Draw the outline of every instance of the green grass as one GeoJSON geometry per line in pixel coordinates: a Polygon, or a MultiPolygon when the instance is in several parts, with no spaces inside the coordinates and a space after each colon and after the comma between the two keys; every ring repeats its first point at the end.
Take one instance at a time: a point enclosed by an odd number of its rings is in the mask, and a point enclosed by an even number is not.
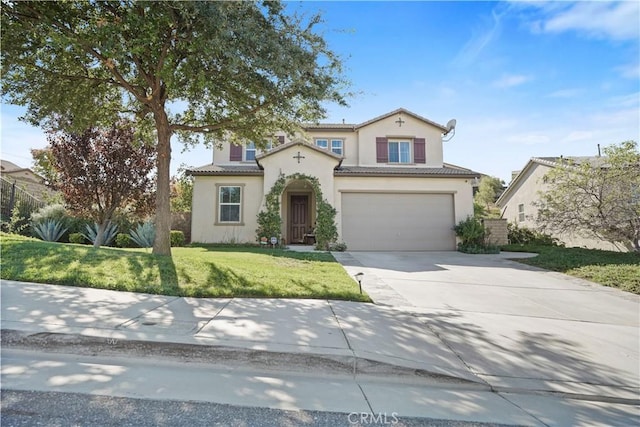
{"type": "Polygon", "coordinates": [[[84,245],[53,243],[2,233],[1,242],[0,277],[4,279],[178,296],[213,297],[315,298],[360,301],[371,301],[366,294],[360,294],[357,284],[334,259],[330,253],[303,253],[246,246],[197,246],[172,248],[173,257],[155,256],[147,250],[141,249],[95,248],[84,245]]]}
{"type": "Polygon", "coordinates": [[[577,248],[568,248],[548,246],[516,245],[508,245],[501,248],[506,251],[534,252],[540,254],[536,257],[525,259],[517,259],[516,261],[554,271],[560,272],[602,284],[606,286],[614,287],[640,295],[640,253],[625,253],[577,248]]]}

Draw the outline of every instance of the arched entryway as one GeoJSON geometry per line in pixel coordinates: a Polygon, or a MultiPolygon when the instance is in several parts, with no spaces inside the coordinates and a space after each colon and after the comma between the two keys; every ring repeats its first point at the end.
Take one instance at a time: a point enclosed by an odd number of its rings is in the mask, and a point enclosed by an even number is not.
{"type": "Polygon", "coordinates": [[[305,179],[294,179],[289,181],[282,194],[282,216],[284,220],[284,235],[285,241],[289,244],[315,244],[314,233],[316,218],[316,195],[313,187],[309,181],[305,179]]]}

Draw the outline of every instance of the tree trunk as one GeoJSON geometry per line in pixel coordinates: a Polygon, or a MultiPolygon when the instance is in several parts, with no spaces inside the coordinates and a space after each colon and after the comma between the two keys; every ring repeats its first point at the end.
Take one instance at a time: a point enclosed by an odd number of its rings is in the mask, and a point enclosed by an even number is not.
{"type": "Polygon", "coordinates": [[[96,237],[93,246],[94,248],[98,248],[103,244],[105,231],[106,227],[107,221],[101,221],[101,222],[97,224],[96,237]]]}
{"type": "Polygon", "coordinates": [[[163,108],[154,111],[154,116],[157,132],[158,141],[157,146],[157,158],[156,162],[157,168],[156,199],[155,228],[156,234],[152,253],[156,255],[166,255],[171,256],[170,235],[171,220],[170,205],[170,170],[171,150],[170,139],[172,134],[166,113],[163,108]]]}

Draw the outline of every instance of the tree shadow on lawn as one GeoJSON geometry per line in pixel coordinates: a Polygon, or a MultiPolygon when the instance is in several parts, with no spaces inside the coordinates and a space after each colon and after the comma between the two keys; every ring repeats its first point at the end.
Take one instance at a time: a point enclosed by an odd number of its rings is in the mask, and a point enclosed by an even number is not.
{"type": "Polygon", "coordinates": [[[40,282],[45,281],[51,284],[86,287],[170,295],[179,295],[178,279],[176,269],[171,257],[154,256],[148,253],[135,252],[106,247],[96,248],[87,246],[33,241],[26,240],[16,245],[9,243],[3,246],[2,278],[14,280],[40,282]],[[119,277],[135,277],[135,284],[124,280],[120,281],[100,277],[105,275],[104,270],[119,268],[126,269],[119,277]],[[125,262],[110,265],[115,256],[125,262]],[[82,271],[87,265],[93,272],[82,271]],[[33,275],[28,271],[37,270],[33,275]]]}
{"type": "Polygon", "coordinates": [[[296,298],[319,299],[331,299],[370,302],[369,296],[359,294],[355,281],[352,289],[334,289],[330,286],[320,283],[315,278],[307,280],[291,279],[286,286],[270,283],[268,278],[263,278],[252,280],[234,270],[212,262],[207,262],[208,274],[205,285],[199,285],[189,278],[186,268],[180,268],[180,275],[186,278],[186,284],[182,286],[182,292],[186,295],[196,297],[238,297],[261,298],[296,298]]]}
{"type": "Polygon", "coordinates": [[[265,247],[254,245],[228,245],[206,244],[192,244],[187,247],[198,248],[211,252],[224,252],[228,253],[232,252],[245,253],[251,253],[259,255],[267,255],[275,257],[289,258],[299,260],[338,263],[330,252],[299,252],[276,248],[265,247]]]}

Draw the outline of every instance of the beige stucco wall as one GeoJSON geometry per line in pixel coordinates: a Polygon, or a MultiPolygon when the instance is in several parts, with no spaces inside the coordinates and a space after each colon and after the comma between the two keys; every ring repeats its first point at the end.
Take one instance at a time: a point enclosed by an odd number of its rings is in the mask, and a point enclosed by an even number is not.
{"type": "Polygon", "coordinates": [[[336,219],[339,234],[342,235],[341,207],[341,192],[397,192],[420,193],[442,193],[453,194],[456,223],[473,215],[473,203],[471,182],[467,179],[439,178],[413,178],[379,177],[335,177],[334,197],[335,202],[334,206],[338,212],[336,219]]]}
{"type": "Polygon", "coordinates": [[[298,173],[318,178],[321,187],[325,198],[329,203],[333,204],[333,193],[329,190],[333,188],[333,173],[340,160],[329,156],[303,144],[290,146],[286,149],[268,156],[260,160],[260,164],[264,167],[264,178],[263,191],[266,195],[271,189],[282,173],[287,176],[298,173]],[[304,158],[299,163],[292,157],[299,152],[304,158]]]}
{"type": "MultiPolygon", "coordinates": [[[[401,117],[404,122],[400,128],[396,122],[399,116],[395,115],[385,118],[353,131],[318,130],[312,129],[291,138],[285,135],[285,143],[295,140],[302,139],[313,145],[315,138],[338,139],[343,139],[344,158],[342,164],[346,166],[399,166],[395,164],[381,164],[376,162],[376,137],[382,137],[412,140],[416,138],[425,138],[426,144],[426,163],[411,165],[415,167],[443,167],[442,131],[438,128],[408,115],[404,114],[401,117]]],[[[215,147],[212,156],[214,165],[240,164],[229,160],[230,154],[230,146],[228,142],[222,142],[219,147],[215,147]]]]}
{"type": "MultiPolygon", "coordinates": [[[[537,209],[533,203],[539,199],[539,192],[544,192],[548,186],[543,181],[543,177],[551,170],[550,166],[534,163],[530,169],[525,171],[523,176],[519,178],[519,184],[511,196],[507,199],[501,202],[502,218],[506,218],[508,222],[517,224],[520,227],[525,227],[531,229],[537,229],[538,227],[536,223],[537,209]],[[524,204],[525,217],[525,221],[518,221],[518,208],[519,204],[524,204]]],[[[627,251],[628,249],[622,244],[615,244],[595,238],[586,237],[575,234],[563,233],[556,233],[552,236],[557,238],[568,247],[581,247],[595,249],[619,251],[627,251]]]]}
{"type": "MultiPolygon", "coordinates": [[[[213,147],[212,159],[209,159],[209,161],[216,165],[224,165],[241,164],[243,163],[256,165],[254,160],[246,162],[230,161],[230,143],[227,141],[223,141],[220,143],[213,147]]],[[[285,133],[279,132],[273,137],[277,140],[278,136],[284,136],[286,143],[290,141],[289,137],[285,133]]],[[[243,152],[243,159],[244,157],[244,150],[243,152]]]]}
{"type": "Polygon", "coordinates": [[[196,176],[194,180],[191,235],[192,242],[213,243],[254,243],[257,226],[257,214],[263,199],[262,176],[250,177],[236,177],[196,176]],[[241,214],[242,222],[238,224],[215,224],[217,205],[217,185],[243,185],[241,214]]]}
{"type": "Polygon", "coordinates": [[[344,166],[349,165],[353,166],[358,164],[358,144],[357,133],[350,131],[335,131],[313,130],[313,129],[306,132],[302,137],[311,143],[314,143],[314,140],[319,138],[324,139],[328,139],[329,148],[328,151],[331,151],[331,139],[343,139],[343,155],[344,159],[342,163],[344,166]]]}
{"type": "Polygon", "coordinates": [[[537,214],[537,209],[532,203],[539,199],[538,191],[543,191],[546,187],[542,180],[544,176],[552,167],[535,163],[530,169],[524,172],[525,174],[519,178],[519,185],[508,199],[503,202],[501,207],[502,215],[507,221],[523,227],[532,228],[536,227],[535,219],[537,214]],[[518,208],[519,204],[524,204],[525,221],[518,221],[518,217],[519,213],[518,208]]]}
{"type": "MultiPolygon", "coordinates": [[[[332,168],[323,167],[320,160],[326,161],[327,157],[308,149],[303,152],[301,148],[301,153],[310,160],[308,168],[293,169],[284,167],[285,156],[272,156],[272,168],[276,173],[265,174],[264,183],[262,177],[230,177],[196,176],[194,183],[194,198],[192,224],[192,242],[255,242],[255,231],[257,227],[256,214],[263,208],[264,197],[278,178],[277,172],[282,170],[287,176],[297,172],[317,177],[321,184],[323,195],[338,211],[336,218],[339,234],[342,235],[341,206],[341,192],[368,192],[441,193],[452,194],[454,199],[455,219],[456,223],[473,214],[473,205],[471,183],[465,179],[437,178],[351,177],[333,177],[332,168]],[[219,184],[226,185],[244,185],[242,213],[243,221],[242,225],[215,225],[215,215],[217,207],[216,190],[219,184]],[[281,160],[283,165],[277,165],[281,160]],[[326,170],[332,171],[327,175],[326,170]]],[[[287,214],[287,200],[285,196],[281,205],[281,216],[286,222],[287,214]]],[[[282,231],[286,239],[286,230],[282,231]]]]}
{"type": "MultiPolygon", "coordinates": [[[[439,168],[443,166],[443,155],[441,130],[422,121],[414,118],[405,114],[401,119],[405,121],[400,128],[395,121],[398,120],[398,116],[394,115],[378,121],[359,129],[358,134],[358,138],[360,142],[359,151],[359,166],[386,166],[376,162],[376,137],[399,138],[403,138],[411,140],[417,137],[426,139],[426,164],[415,164],[414,167],[435,167],[439,168]]],[[[388,166],[398,166],[396,164],[388,166]]]]}

